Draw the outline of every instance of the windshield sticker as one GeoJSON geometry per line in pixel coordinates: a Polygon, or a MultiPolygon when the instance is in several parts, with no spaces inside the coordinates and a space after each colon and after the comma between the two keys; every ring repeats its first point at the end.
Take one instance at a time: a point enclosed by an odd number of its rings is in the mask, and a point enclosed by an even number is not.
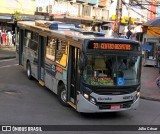
{"type": "Polygon", "coordinates": [[[67,71],[65,70],[63,70],[63,72],[62,76],[65,81],[67,78],[67,71]]]}
{"type": "Polygon", "coordinates": [[[124,79],[123,77],[118,77],[117,80],[117,85],[119,86],[123,86],[125,84],[124,79]]]}
{"type": "Polygon", "coordinates": [[[56,65],[56,70],[61,73],[63,72],[63,69],[61,67],[57,66],[56,65]]]}

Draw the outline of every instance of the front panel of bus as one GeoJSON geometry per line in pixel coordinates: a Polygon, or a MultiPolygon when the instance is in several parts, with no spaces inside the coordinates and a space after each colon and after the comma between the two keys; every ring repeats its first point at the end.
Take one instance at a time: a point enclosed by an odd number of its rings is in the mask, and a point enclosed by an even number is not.
{"type": "Polygon", "coordinates": [[[78,96],[77,110],[81,112],[95,112],[116,111],[120,111],[130,109],[135,109],[138,105],[139,101],[140,89],[141,67],[141,53],[139,43],[134,41],[118,39],[102,39],[96,40],[92,39],[94,40],[89,40],[85,41],[81,56],[82,58],[80,66],[81,70],[81,77],[80,92],[81,92],[78,96]]]}

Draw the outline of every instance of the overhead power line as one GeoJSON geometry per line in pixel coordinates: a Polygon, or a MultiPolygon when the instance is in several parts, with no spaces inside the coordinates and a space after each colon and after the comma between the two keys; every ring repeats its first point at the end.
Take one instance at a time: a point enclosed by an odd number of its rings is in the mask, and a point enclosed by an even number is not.
{"type": "Polygon", "coordinates": [[[138,12],[133,8],[132,7],[131,5],[127,3],[122,0],[122,4],[129,8],[131,8],[129,9],[133,11],[142,17],[148,20],[149,18],[145,16],[138,12]]]}
{"type": "MultiPolygon", "coordinates": [[[[145,9],[155,14],[157,14],[157,13],[153,11],[142,5],[143,4],[138,2],[140,1],[137,0],[133,0],[137,3],[136,4],[141,6],[141,8],[145,9]]],[[[150,5],[149,3],[148,5],[150,5]]],[[[153,6],[154,6],[154,5],[153,4],[153,6]]]]}

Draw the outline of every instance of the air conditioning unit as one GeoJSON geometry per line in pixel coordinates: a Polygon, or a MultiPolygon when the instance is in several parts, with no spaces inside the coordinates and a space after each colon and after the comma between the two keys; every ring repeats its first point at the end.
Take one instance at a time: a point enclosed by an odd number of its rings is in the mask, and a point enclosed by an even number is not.
{"type": "Polygon", "coordinates": [[[94,5],[92,6],[94,7],[98,7],[98,3],[94,5]]]}

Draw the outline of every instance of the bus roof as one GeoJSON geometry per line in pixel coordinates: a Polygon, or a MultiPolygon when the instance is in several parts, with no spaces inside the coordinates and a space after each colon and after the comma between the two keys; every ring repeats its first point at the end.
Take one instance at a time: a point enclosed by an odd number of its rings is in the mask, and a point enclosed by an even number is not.
{"type": "Polygon", "coordinates": [[[134,41],[126,39],[115,38],[109,37],[110,38],[105,37],[105,34],[103,33],[91,31],[84,31],[83,29],[79,28],[76,26],[72,24],[66,24],[62,22],[56,21],[20,21],[16,24],[20,27],[22,27],[26,29],[30,29],[34,31],[39,33],[40,32],[44,33],[49,36],[49,35],[53,35],[54,36],[55,34],[60,36],[63,37],[69,37],[73,39],[78,41],[79,40],[90,39],[105,40],[117,42],[127,42],[134,43],[134,44],[139,42],[135,41],[134,41]]]}

